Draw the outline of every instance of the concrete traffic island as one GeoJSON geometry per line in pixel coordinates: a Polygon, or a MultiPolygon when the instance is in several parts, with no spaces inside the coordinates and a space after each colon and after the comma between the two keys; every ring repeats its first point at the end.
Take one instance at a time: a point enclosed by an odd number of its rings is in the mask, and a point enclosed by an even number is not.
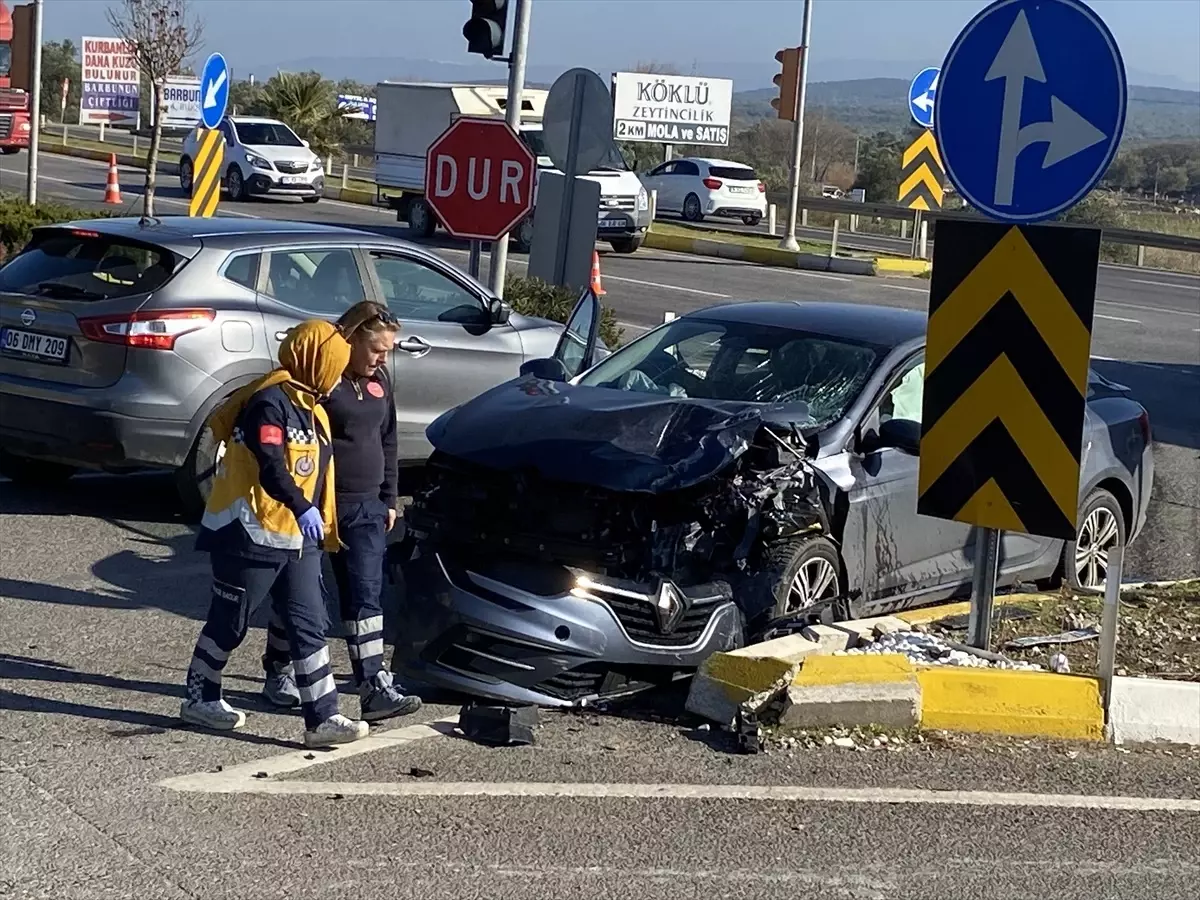
{"type": "MultiPolygon", "coordinates": [[[[921,729],[1002,736],[1130,743],[1162,741],[1200,746],[1200,682],[1117,676],[1106,724],[1102,681],[1092,675],[1050,672],[1037,665],[967,648],[930,634],[926,624],[966,613],[970,604],[957,603],[876,618],[805,627],[802,632],[712,656],[695,676],[687,702],[689,712],[741,733],[744,746],[755,727],[776,725],[783,729],[865,728],[887,730],[921,729]]],[[[1019,602],[1039,595],[1012,595],[997,602],[1019,602]]]]}

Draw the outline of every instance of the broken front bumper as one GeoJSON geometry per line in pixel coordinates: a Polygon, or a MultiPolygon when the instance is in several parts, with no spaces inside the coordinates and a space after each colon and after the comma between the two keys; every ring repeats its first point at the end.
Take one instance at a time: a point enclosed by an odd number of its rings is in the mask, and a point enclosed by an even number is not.
{"type": "Polygon", "coordinates": [[[581,576],[555,565],[509,563],[485,566],[474,560],[460,562],[420,548],[404,568],[405,594],[397,619],[397,641],[393,666],[400,679],[501,701],[548,706],[582,706],[598,700],[627,695],[689,675],[711,654],[742,646],[744,621],[724,583],[683,588],[640,585],[581,576]]]}

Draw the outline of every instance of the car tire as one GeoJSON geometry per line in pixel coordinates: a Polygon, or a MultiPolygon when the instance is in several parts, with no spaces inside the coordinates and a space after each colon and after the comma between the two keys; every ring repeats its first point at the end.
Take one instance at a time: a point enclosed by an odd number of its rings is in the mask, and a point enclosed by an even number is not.
{"type": "Polygon", "coordinates": [[[240,168],[235,162],[228,168],[226,179],[226,186],[230,202],[243,202],[246,198],[246,193],[244,181],[240,168]]]}
{"type": "Polygon", "coordinates": [[[755,227],[759,225],[763,216],[757,215],[742,216],[742,223],[750,227],[755,227]]]}
{"type": "Polygon", "coordinates": [[[175,473],[176,488],[185,517],[190,521],[197,522],[201,519],[211,491],[212,480],[218,463],[223,453],[223,446],[215,440],[207,422],[201,429],[184,463],[175,473]]]}
{"type": "Polygon", "coordinates": [[[192,190],[194,174],[193,164],[190,158],[185,156],[180,158],[179,169],[179,174],[180,188],[185,195],[190,196],[192,190]]]}
{"type": "Polygon", "coordinates": [[[608,242],[615,253],[622,254],[631,254],[637,251],[644,243],[644,236],[636,236],[629,238],[615,239],[608,242]]]}
{"type": "Polygon", "coordinates": [[[0,151],[5,155],[12,155],[20,152],[22,148],[18,147],[4,147],[0,149],[0,151]]]}
{"type": "Polygon", "coordinates": [[[685,198],[682,207],[682,218],[687,221],[694,222],[701,222],[704,218],[702,207],[699,197],[695,193],[690,193],[685,198]]]}
{"type": "Polygon", "coordinates": [[[534,224],[532,215],[525,217],[513,232],[513,238],[514,248],[518,253],[527,254],[531,251],[533,236],[534,224]]]}
{"type": "Polygon", "coordinates": [[[844,589],[840,555],[835,544],[824,536],[813,535],[775,542],[764,550],[763,568],[769,579],[773,601],[771,618],[780,618],[797,614],[813,608],[822,601],[839,597],[844,589]]]}
{"type": "Polygon", "coordinates": [[[303,197],[302,201],[307,204],[316,204],[321,198],[318,196],[314,196],[312,197],[303,197]]]}
{"type": "Polygon", "coordinates": [[[61,485],[79,470],[75,467],[60,463],[15,456],[4,451],[0,451],[0,474],[19,485],[34,487],[53,487],[61,485]]]}
{"type": "Polygon", "coordinates": [[[1080,509],[1076,540],[1064,543],[1062,562],[1065,583],[1073,590],[1083,593],[1103,593],[1107,574],[1107,554],[1116,546],[1126,547],[1127,527],[1120,504],[1112,493],[1102,488],[1097,488],[1090,492],[1080,509]]]}
{"type": "Polygon", "coordinates": [[[424,199],[416,199],[409,206],[407,216],[407,223],[413,237],[424,239],[432,238],[436,228],[436,218],[431,207],[424,199]]]}

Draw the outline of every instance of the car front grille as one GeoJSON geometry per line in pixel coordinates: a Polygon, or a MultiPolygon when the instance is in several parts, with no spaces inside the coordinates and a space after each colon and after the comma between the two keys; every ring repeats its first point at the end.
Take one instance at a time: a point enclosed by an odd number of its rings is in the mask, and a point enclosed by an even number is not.
{"type": "Polygon", "coordinates": [[[711,603],[693,605],[684,612],[678,624],[669,634],[663,634],[659,627],[656,613],[653,607],[641,601],[606,595],[604,601],[612,611],[629,637],[639,643],[656,646],[677,647],[692,644],[700,637],[716,610],[716,606],[711,603]]]}
{"type": "Polygon", "coordinates": [[[301,174],[307,171],[308,167],[308,163],[296,162],[276,162],[274,164],[277,170],[286,174],[301,174]]]}
{"type": "Polygon", "coordinates": [[[0,114],[0,139],[5,139],[11,136],[13,124],[13,114],[0,114]]]}
{"type": "Polygon", "coordinates": [[[606,198],[602,197],[600,202],[599,209],[600,212],[613,211],[634,211],[636,207],[636,198],[632,197],[616,197],[606,198]]]}

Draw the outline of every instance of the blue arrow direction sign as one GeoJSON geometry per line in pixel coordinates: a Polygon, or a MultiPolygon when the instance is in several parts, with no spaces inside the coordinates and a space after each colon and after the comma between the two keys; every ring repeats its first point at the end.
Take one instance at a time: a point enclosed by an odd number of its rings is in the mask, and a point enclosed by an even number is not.
{"type": "Polygon", "coordinates": [[[946,172],[958,192],[975,208],[996,219],[1013,222],[1034,222],[1050,218],[1078,203],[1103,176],[1117,150],[1125,124],[1127,91],[1125,67],[1115,40],[1101,19],[1080,0],[998,0],[976,15],[954,41],[941,69],[933,123],[946,172]]]}
{"type": "Polygon", "coordinates": [[[934,123],[934,108],[940,70],[934,66],[923,70],[915,77],[910,86],[909,95],[909,106],[912,117],[921,127],[932,128],[934,123]]]}
{"type": "Polygon", "coordinates": [[[201,112],[203,124],[208,128],[216,128],[226,112],[230,86],[229,71],[225,58],[219,53],[213,53],[207,60],[203,68],[201,78],[201,112]]]}

